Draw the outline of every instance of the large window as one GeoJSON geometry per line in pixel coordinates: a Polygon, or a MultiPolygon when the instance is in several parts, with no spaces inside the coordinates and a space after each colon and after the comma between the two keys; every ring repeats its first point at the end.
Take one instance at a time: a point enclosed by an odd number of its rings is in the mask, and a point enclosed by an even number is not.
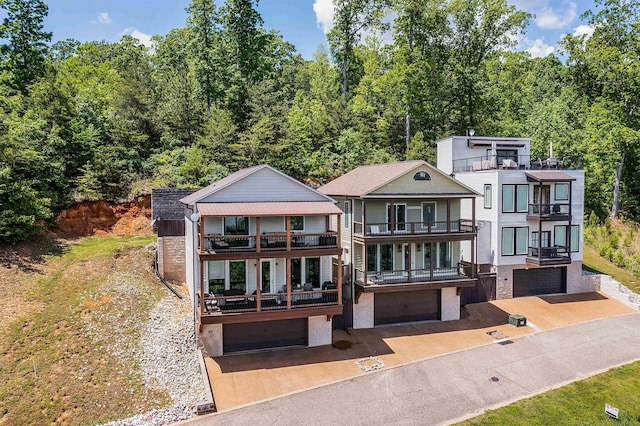
{"type": "Polygon", "coordinates": [[[226,235],[248,235],[249,228],[249,224],[248,217],[224,217],[224,227],[226,235]]]}
{"type": "MultiPolygon", "coordinates": [[[[542,239],[540,247],[549,247],[550,235],[550,231],[543,231],[542,234],[542,239]]],[[[533,247],[537,248],[538,246],[538,233],[539,232],[535,231],[531,233],[531,247],[533,247]]]]}
{"type": "Polygon", "coordinates": [[[573,225],[571,226],[570,247],[570,251],[572,252],[576,252],[580,251],[580,232],[579,225],[573,225]]]}
{"type": "Polygon", "coordinates": [[[394,266],[394,259],[393,244],[380,244],[380,271],[388,271],[393,270],[394,266]]]}
{"type": "Polygon", "coordinates": [[[566,247],[567,245],[567,227],[563,225],[558,225],[554,226],[554,246],[559,247],[566,247]]]}
{"type": "Polygon", "coordinates": [[[492,185],[490,184],[485,184],[484,187],[484,208],[486,209],[490,209],[492,205],[492,185]]]}
{"type": "Polygon", "coordinates": [[[431,248],[432,247],[431,243],[424,243],[423,251],[424,255],[424,268],[426,269],[430,269],[432,257],[431,248]]]}
{"type": "Polygon", "coordinates": [[[558,201],[567,201],[569,198],[569,184],[567,183],[556,183],[555,186],[555,200],[558,201]]]}
{"type": "Polygon", "coordinates": [[[452,261],[451,256],[452,252],[451,248],[452,244],[451,242],[439,242],[438,245],[439,256],[438,257],[438,268],[447,268],[451,267],[452,261]]]}
{"type": "Polygon", "coordinates": [[[208,293],[213,294],[222,294],[225,289],[225,261],[208,261],[207,264],[208,282],[209,286],[208,293]]]}
{"type": "Polygon", "coordinates": [[[506,184],[502,186],[502,210],[504,213],[513,212],[527,212],[528,208],[529,185],[520,185],[506,184]]]}
{"type": "Polygon", "coordinates": [[[291,230],[296,231],[303,231],[304,229],[304,217],[302,216],[291,216],[290,219],[291,230]]]}
{"type": "Polygon", "coordinates": [[[312,283],[314,287],[320,287],[320,257],[306,257],[305,260],[305,283],[312,283]]]}
{"type": "Polygon", "coordinates": [[[506,227],[502,229],[502,255],[506,256],[515,255],[522,255],[527,253],[527,247],[528,227],[519,227],[515,228],[511,227],[506,227]]]}
{"type": "Polygon", "coordinates": [[[377,271],[377,248],[378,246],[374,244],[371,244],[367,245],[367,270],[370,271],[377,271]]]}
{"type": "Polygon", "coordinates": [[[428,223],[437,221],[436,220],[436,210],[437,206],[436,202],[426,202],[422,203],[422,219],[424,223],[428,223]]]}
{"type": "Polygon", "coordinates": [[[229,264],[230,288],[233,289],[243,289],[246,293],[246,261],[230,261],[229,264]]]}

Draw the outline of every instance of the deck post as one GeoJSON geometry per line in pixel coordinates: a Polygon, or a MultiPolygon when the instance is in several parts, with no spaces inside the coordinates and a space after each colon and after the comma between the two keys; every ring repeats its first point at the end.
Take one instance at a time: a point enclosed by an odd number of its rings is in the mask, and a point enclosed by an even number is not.
{"type": "Polygon", "coordinates": [[[256,217],[256,240],[255,244],[256,248],[256,252],[260,252],[261,251],[261,247],[260,228],[260,217],[256,217]]]}
{"type": "Polygon", "coordinates": [[[290,216],[285,216],[286,239],[286,251],[291,251],[291,227],[290,216]]]}
{"type": "Polygon", "coordinates": [[[430,270],[430,281],[433,281],[434,263],[434,257],[436,244],[432,242],[429,243],[430,249],[430,266],[429,264],[430,270]]]}
{"type": "MultiPolygon", "coordinates": [[[[408,282],[411,283],[412,262],[412,247],[413,243],[409,243],[407,244],[408,254],[408,259],[409,265],[405,265],[406,271],[407,269],[408,282]]],[[[404,252],[403,255],[404,257],[404,252]]]]}
{"type": "Polygon", "coordinates": [[[446,202],[446,219],[447,223],[446,228],[447,233],[450,233],[450,226],[451,214],[450,203],[450,199],[447,199],[446,202]]]}
{"type": "Polygon", "coordinates": [[[287,309],[291,310],[291,257],[287,257],[286,260],[286,281],[287,301],[287,309]]]}
{"type": "Polygon", "coordinates": [[[476,223],[475,225],[476,219],[476,200],[471,198],[472,208],[472,229],[473,235],[471,243],[471,278],[475,278],[476,274],[476,261],[475,244],[477,240],[476,223]]]}
{"type": "Polygon", "coordinates": [[[395,219],[396,221],[395,214],[395,207],[393,199],[390,200],[389,213],[389,219],[391,223],[391,227],[390,232],[391,235],[394,235],[395,227],[395,219]]]}
{"type": "Polygon", "coordinates": [[[541,248],[542,240],[542,219],[541,221],[542,215],[542,202],[543,188],[542,181],[540,181],[539,186],[538,199],[539,197],[538,204],[539,209],[538,222],[538,264],[542,263],[541,262],[542,254],[541,248]]]}
{"type": "Polygon", "coordinates": [[[205,251],[204,238],[204,217],[201,216],[199,222],[198,220],[199,236],[199,248],[201,253],[205,251]]]}
{"type": "Polygon", "coordinates": [[[204,315],[204,307],[205,303],[204,294],[204,269],[203,264],[205,263],[201,260],[199,260],[199,266],[200,272],[199,270],[200,282],[200,293],[201,297],[200,304],[200,308],[199,306],[201,316],[204,315]]]}
{"type": "MultiPolygon", "coordinates": [[[[363,277],[363,285],[365,285],[366,286],[368,281],[367,277],[368,271],[368,254],[367,245],[364,241],[362,245],[363,249],[363,257],[362,255],[363,263],[362,267],[363,277]]],[[[377,249],[377,244],[376,246],[376,251],[377,249]]]]}
{"type": "Polygon", "coordinates": [[[261,276],[261,259],[257,257],[256,262],[256,311],[259,312],[261,311],[261,287],[262,283],[261,276]]]}
{"type": "Polygon", "coordinates": [[[342,254],[341,252],[338,256],[338,275],[337,279],[338,297],[338,304],[342,306],[342,296],[343,292],[342,287],[343,282],[342,277],[343,273],[342,268],[342,254]]]}
{"type": "Polygon", "coordinates": [[[364,199],[362,199],[362,235],[363,237],[367,235],[366,230],[366,200],[364,199]]]}

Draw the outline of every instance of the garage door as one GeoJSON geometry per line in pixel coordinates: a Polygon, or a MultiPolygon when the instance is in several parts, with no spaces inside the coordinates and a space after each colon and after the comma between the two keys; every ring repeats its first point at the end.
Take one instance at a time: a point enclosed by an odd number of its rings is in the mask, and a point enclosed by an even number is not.
{"type": "Polygon", "coordinates": [[[518,270],[514,270],[513,277],[513,297],[520,297],[560,293],[566,293],[566,266],[559,268],[535,268],[518,270]]]}
{"type": "Polygon", "coordinates": [[[235,324],[227,324],[223,325],[223,353],[281,347],[303,345],[307,345],[307,318],[300,318],[298,319],[282,320],[235,324]]]}
{"type": "Polygon", "coordinates": [[[440,290],[429,290],[427,291],[414,291],[391,293],[379,293],[375,294],[374,303],[374,325],[413,321],[434,320],[440,319],[440,290]]]}

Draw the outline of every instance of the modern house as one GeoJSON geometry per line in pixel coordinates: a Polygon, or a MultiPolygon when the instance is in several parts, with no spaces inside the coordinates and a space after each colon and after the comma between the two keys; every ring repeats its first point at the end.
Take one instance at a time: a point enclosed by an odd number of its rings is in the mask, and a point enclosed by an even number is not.
{"type": "MultiPolygon", "coordinates": [[[[572,170],[570,162],[551,156],[547,159],[531,158],[530,139],[465,136],[454,136],[437,141],[437,165],[440,170],[484,195],[474,200],[479,229],[477,258],[480,270],[496,272],[496,299],[558,293],[573,293],[592,290],[581,288],[581,277],[584,203],[584,171],[572,170]]],[[[465,211],[475,208],[467,202],[461,207],[465,211]]]]}
{"type": "Polygon", "coordinates": [[[186,282],[189,289],[201,339],[209,354],[215,356],[239,351],[297,345],[313,346],[331,344],[333,316],[342,314],[342,250],[339,244],[341,229],[331,225],[341,223],[342,212],[331,198],[266,165],[260,165],[241,170],[181,199],[185,207],[185,240],[186,282]]]}
{"type": "Polygon", "coordinates": [[[346,311],[352,313],[352,328],[368,328],[383,324],[424,320],[454,320],[460,318],[460,293],[462,288],[476,286],[475,244],[475,199],[479,194],[469,187],[423,161],[408,161],[397,163],[361,166],[321,187],[317,190],[337,200],[343,213],[343,221],[335,226],[340,230],[344,261],[350,271],[350,284],[344,292],[346,311]],[[466,199],[469,208],[463,211],[462,204],[466,199]]]}

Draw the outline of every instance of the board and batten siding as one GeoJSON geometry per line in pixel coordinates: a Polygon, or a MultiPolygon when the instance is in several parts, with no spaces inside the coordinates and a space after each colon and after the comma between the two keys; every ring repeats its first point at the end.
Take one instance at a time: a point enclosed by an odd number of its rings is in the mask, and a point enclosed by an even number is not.
{"type": "Polygon", "coordinates": [[[418,195],[423,194],[432,194],[436,195],[445,193],[448,194],[472,195],[472,193],[458,182],[432,168],[425,165],[414,169],[386,184],[376,190],[371,192],[372,195],[414,194],[418,195]],[[431,181],[419,180],[414,180],[414,175],[420,171],[426,171],[431,177],[431,181]]]}
{"type": "Polygon", "coordinates": [[[220,190],[200,200],[200,202],[268,202],[273,201],[277,202],[298,201],[328,201],[327,198],[301,183],[280,174],[272,170],[265,168],[249,175],[227,187],[220,190]]]}

